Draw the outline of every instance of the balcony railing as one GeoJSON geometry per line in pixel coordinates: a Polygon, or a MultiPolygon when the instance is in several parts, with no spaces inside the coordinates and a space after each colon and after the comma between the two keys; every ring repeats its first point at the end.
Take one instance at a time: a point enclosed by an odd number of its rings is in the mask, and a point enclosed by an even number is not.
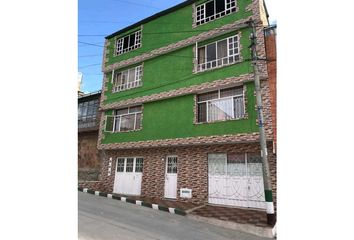
{"type": "Polygon", "coordinates": [[[209,61],[204,63],[198,64],[197,68],[197,72],[201,72],[206,70],[215,68],[231,64],[239,61],[240,60],[240,56],[238,54],[236,55],[230,56],[219,59],[213,60],[214,61],[209,61]]]}
{"type": "Polygon", "coordinates": [[[138,87],[142,85],[142,81],[140,80],[136,81],[130,82],[127,83],[115,86],[113,86],[113,92],[118,92],[138,87]]]}
{"type": "Polygon", "coordinates": [[[92,117],[90,118],[86,117],[86,118],[79,119],[78,122],[78,128],[81,129],[93,128],[98,126],[98,122],[96,117],[92,117]]]}

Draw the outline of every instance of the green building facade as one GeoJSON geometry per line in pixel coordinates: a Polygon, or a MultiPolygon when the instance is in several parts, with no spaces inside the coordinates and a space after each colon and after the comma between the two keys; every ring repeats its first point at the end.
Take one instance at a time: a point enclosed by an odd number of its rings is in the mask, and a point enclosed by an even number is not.
{"type": "MultiPolygon", "coordinates": [[[[250,196],[256,191],[262,194],[263,184],[259,172],[261,168],[260,157],[253,67],[250,48],[251,22],[256,25],[257,51],[259,58],[266,58],[263,29],[268,23],[263,1],[255,0],[189,0],[118,31],[106,37],[102,69],[104,74],[102,93],[100,105],[101,115],[98,144],[98,149],[104,153],[101,188],[106,191],[129,195],[139,195],[188,201],[198,203],[211,203],[264,209],[264,193],[256,199],[250,196]],[[238,185],[247,188],[243,179],[249,179],[253,175],[252,193],[241,191],[234,195],[214,190],[219,188],[215,179],[219,176],[224,176],[229,182],[224,182],[222,188],[238,185]],[[231,178],[239,176],[237,181],[231,178]]],[[[269,99],[269,88],[267,84],[267,70],[265,62],[259,61],[267,136],[271,145],[272,132],[269,99]]]]}

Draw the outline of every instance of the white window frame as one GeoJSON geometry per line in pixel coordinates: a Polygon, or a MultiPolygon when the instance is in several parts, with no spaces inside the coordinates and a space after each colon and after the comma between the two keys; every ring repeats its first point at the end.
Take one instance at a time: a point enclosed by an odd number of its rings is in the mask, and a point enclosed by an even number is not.
{"type": "Polygon", "coordinates": [[[133,68],[128,69],[119,72],[115,72],[115,70],[112,71],[112,92],[114,93],[123,91],[135,88],[142,86],[142,85],[143,65],[140,65],[133,68]],[[119,74],[123,75],[126,74],[126,76],[127,82],[123,84],[118,85],[118,80],[117,78],[119,74]],[[128,82],[129,76],[130,78],[130,73],[132,69],[134,69],[134,81],[132,82],[128,82]]]}
{"type": "Polygon", "coordinates": [[[116,172],[122,173],[126,173],[127,161],[128,158],[132,158],[133,160],[133,171],[131,172],[127,172],[130,173],[141,173],[141,174],[143,173],[144,159],[143,157],[138,156],[136,157],[117,157],[116,160],[117,161],[116,164],[116,172]],[[137,166],[136,163],[137,159],[142,159],[142,165],[141,172],[137,172],[136,170],[137,166]],[[124,160],[123,163],[123,171],[118,171],[118,159],[120,159],[124,160]]]}
{"type": "MultiPolygon", "coordinates": [[[[138,106],[133,106],[135,107],[128,107],[128,113],[122,114],[117,115],[117,114],[114,115],[113,126],[113,132],[125,132],[137,130],[142,128],[142,124],[140,122],[140,128],[137,129],[136,122],[138,113],[142,115],[142,110],[141,110],[137,112],[130,113],[130,109],[138,106]],[[128,130],[124,131],[121,130],[121,118],[125,116],[129,116],[130,115],[134,115],[134,126],[132,130],[128,130]],[[119,122],[118,120],[119,118],[119,122]],[[118,123],[118,127],[117,125],[118,123]]],[[[117,111],[122,109],[118,109],[114,111],[117,111]]],[[[141,108],[143,107],[140,104],[141,108]]],[[[107,115],[106,118],[108,117],[107,115]]]]}
{"type": "Polygon", "coordinates": [[[137,31],[129,34],[116,40],[115,50],[115,55],[117,56],[122,54],[133,50],[141,47],[141,39],[142,31],[140,30],[137,31]],[[127,38],[128,38],[128,42],[130,43],[130,37],[134,34],[135,34],[134,45],[132,46],[128,46],[128,48],[124,48],[124,39],[127,38]]]}
{"type": "MultiPolygon", "coordinates": [[[[245,98],[243,88],[242,89],[242,94],[238,94],[230,96],[225,97],[221,97],[220,94],[223,89],[218,89],[218,98],[212,99],[210,100],[198,101],[198,95],[202,95],[198,93],[197,98],[197,123],[207,123],[221,121],[232,120],[243,119],[246,113],[245,104],[245,98]],[[209,119],[209,103],[212,102],[223,100],[231,99],[232,105],[232,109],[235,109],[235,102],[234,98],[239,98],[237,97],[242,97],[243,105],[243,115],[239,117],[236,117],[235,114],[235,110],[233,110],[233,117],[229,119],[220,120],[216,120],[212,121],[209,119]],[[200,103],[205,103],[206,105],[206,122],[199,122],[199,112],[198,107],[200,103]]],[[[239,87],[234,87],[237,88],[239,87]]],[[[206,93],[201,93],[204,94],[206,93]]]]}
{"type": "Polygon", "coordinates": [[[211,69],[219,68],[220,67],[230,65],[234,63],[239,62],[241,58],[240,53],[240,43],[239,34],[233,36],[210,43],[206,44],[202,46],[198,47],[198,44],[196,44],[196,62],[197,66],[196,68],[196,72],[202,72],[211,69]],[[217,49],[218,42],[221,42],[225,40],[227,40],[227,56],[223,58],[219,59],[217,58],[218,54],[218,47],[217,49]],[[215,43],[216,47],[216,59],[211,61],[207,62],[207,46],[215,43]],[[199,64],[199,49],[204,47],[205,51],[205,62],[199,64]]]}
{"type": "Polygon", "coordinates": [[[195,21],[197,26],[204,24],[213,20],[218,19],[222,17],[230,14],[237,11],[237,0],[225,0],[225,10],[221,12],[217,13],[216,12],[216,2],[215,0],[211,0],[196,6],[195,11],[196,21],[195,21]],[[214,15],[207,17],[206,16],[206,4],[211,2],[214,2],[214,15]],[[234,2],[234,6],[230,6],[233,4],[234,2]]]}

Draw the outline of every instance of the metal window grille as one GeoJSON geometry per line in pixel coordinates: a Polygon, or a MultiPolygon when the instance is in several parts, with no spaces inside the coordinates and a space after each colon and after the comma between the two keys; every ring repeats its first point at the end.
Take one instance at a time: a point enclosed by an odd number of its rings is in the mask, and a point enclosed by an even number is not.
{"type": "Polygon", "coordinates": [[[135,171],[136,172],[143,172],[143,158],[136,158],[135,171]]]}
{"type": "Polygon", "coordinates": [[[142,86],[142,70],[143,72],[142,64],[138,66],[130,69],[125,70],[121,72],[114,73],[113,79],[113,83],[112,92],[119,92],[138,87],[142,86]]]}
{"type": "Polygon", "coordinates": [[[232,13],[236,11],[237,7],[237,5],[236,0],[223,0],[226,2],[220,3],[216,0],[211,0],[200,5],[196,6],[196,25],[200,25],[219,18],[232,13]],[[214,14],[208,14],[208,17],[206,13],[207,12],[211,12],[214,14]]]}
{"type": "Polygon", "coordinates": [[[94,100],[93,100],[81,103],[78,104],[78,127],[81,128],[86,128],[95,127],[97,124],[97,114],[98,104],[99,104],[97,99],[96,99],[94,100]]]}
{"type": "Polygon", "coordinates": [[[236,35],[231,37],[214,42],[202,47],[198,48],[198,59],[197,72],[201,72],[210,69],[232,64],[240,60],[239,43],[239,39],[238,35],[236,35]],[[210,56],[206,58],[202,56],[210,56]],[[200,53],[205,52],[202,54],[200,53]]]}
{"type": "MultiPolygon", "coordinates": [[[[134,130],[141,129],[141,118],[142,110],[141,106],[134,106],[136,107],[131,107],[122,109],[118,109],[115,111],[115,115],[113,121],[113,126],[112,128],[114,132],[121,132],[134,130]]],[[[106,118],[106,122],[108,122],[108,117],[113,117],[111,116],[107,116],[106,118]]],[[[106,131],[108,131],[107,129],[106,127],[106,131]]]]}
{"type": "Polygon", "coordinates": [[[167,173],[177,173],[177,157],[167,157],[167,173]]]}
{"type": "Polygon", "coordinates": [[[224,89],[202,94],[197,96],[198,102],[197,101],[198,107],[198,122],[212,122],[222,120],[236,119],[240,119],[244,117],[245,113],[243,87],[234,87],[232,88],[224,89]]]}
{"type": "Polygon", "coordinates": [[[124,172],[124,167],[125,163],[124,165],[125,159],[123,158],[118,158],[117,161],[117,172],[124,172]]]}
{"type": "Polygon", "coordinates": [[[141,47],[141,30],[138,31],[133,33],[129,35],[118,39],[116,43],[116,55],[120,55],[127,52],[131,51],[137,48],[141,47]],[[125,46],[124,41],[128,43],[125,46]],[[132,39],[133,37],[134,39],[134,40],[132,39]]]}
{"type": "Polygon", "coordinates": [[[133,172],[134,158],[127,158],[126,161],[126,172],[133,172]]]}

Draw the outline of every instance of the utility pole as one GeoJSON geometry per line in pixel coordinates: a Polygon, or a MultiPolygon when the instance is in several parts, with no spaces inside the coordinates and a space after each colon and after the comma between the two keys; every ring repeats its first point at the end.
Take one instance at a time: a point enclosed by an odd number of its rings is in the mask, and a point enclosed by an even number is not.
{"type": "Polygon", "coordinates": [[[259,72],[257,64],[259,60],[258,55],[256,50],[257,42],[256,31],[255,24],[253,20],[251,20],[252,33],[250,38],[251,40],[251,47],[250,45],[252,56],[252,62],[254,69],[255,87],[256,93],[256,97],[258,116],[258,124],[260,137],[261,155],[262,159],[263,175],[264,186],[265,196],[266,205],[267,219],[268,224],[273,225],[275,224],[275,219],[274,206],[272,196],[272,189],[271,184],[269,167],[268,160],[268,155],[266,141],[265,131],[264,126],[263,109],[262,102],[260,81],[259,72]]]}

